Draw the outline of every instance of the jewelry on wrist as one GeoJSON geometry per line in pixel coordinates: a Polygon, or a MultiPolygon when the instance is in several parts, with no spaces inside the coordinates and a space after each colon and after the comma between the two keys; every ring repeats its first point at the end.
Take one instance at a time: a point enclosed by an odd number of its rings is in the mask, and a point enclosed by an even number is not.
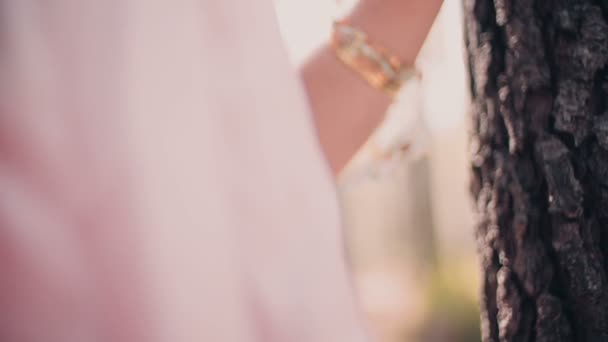
{"type": "Polygon", "coordinates": [[[369,84],[374,88],[382,91],[394,99],[405,82],[420,75],[414,66],[402,63],[398,57],[389,53],[385,48],[371,42],[366,33],[361,30],[350,25],[344,21],[338,21],[334,23],[334,29],[332,39],[332,46],[337,56],[343,63],[356,72],[369,84]]]}

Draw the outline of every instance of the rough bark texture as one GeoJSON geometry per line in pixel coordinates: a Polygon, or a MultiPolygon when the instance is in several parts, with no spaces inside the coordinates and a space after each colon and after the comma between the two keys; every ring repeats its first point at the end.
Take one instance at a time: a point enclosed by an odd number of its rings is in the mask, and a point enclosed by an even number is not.
{"type": "Polygon", "coordinates": [[[608,341],[608,75],[606,65],[608,61],[608,0],[464,0],[465,25],[473,104],[471,149],[472,163],[472,189],[478,213],[476,233],[484,273],[482,291],[482,333],[484,341],[608,341]]]}

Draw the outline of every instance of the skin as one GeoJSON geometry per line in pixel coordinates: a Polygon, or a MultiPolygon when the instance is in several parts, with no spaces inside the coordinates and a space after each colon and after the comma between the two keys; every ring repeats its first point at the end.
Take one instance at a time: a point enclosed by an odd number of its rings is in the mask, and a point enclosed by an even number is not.
{"type": "MultiPolygon", "coordinates": [[[[386,111],[391,103],[390,97],[378,90],[371,87],[357,74],[342,63],[336,56],[328,42],[305,62],[300,71],[308,94],[322,148],[334,173],[339,173],[357,151],[365,142],[384,117],[386,111]]],[[[402,63],[413,64],[421,48],[441,5],[442,0],[362,0],[347,17],[348,23],[365,31],[371,39],[401,58],[402,63]]]]}

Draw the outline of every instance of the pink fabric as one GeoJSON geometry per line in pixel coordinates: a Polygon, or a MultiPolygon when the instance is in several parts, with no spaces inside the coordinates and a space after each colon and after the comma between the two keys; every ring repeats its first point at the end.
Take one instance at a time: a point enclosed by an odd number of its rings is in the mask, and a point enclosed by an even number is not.
{"type": "Polygon", "coordinates": [[[247,341],[281,342],[298,341],[356,342],[365,340],[344,261],[342,235],[333,181],[318,147],[302,87],[289,64],[276,25],[271,0],[190,0],[168,1],[132,0],[0,0],[0,273],[0,340],[20,342],[247,341]]]}

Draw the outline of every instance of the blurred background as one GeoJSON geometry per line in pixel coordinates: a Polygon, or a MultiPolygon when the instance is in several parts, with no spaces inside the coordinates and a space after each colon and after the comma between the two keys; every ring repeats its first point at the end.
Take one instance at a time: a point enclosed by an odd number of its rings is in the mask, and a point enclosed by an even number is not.
{"type": "MultiPolygon", "coordinates": [[[[370,328],[381,342],[464,342],[479,341],[478,306],[478,269],[473,238],[472,205],[468,194],[467,137],[467,120],[468,98],[466,81],[460,5],[459,1],[446,1],[417,62],[423,74],[422,81],[405,87],[403,95],[391,110],[385,123],[341,176],[340,189],[350,253],[361,303],[370,321],[370,328]],[[416,137],[417,152],[382,163],[372,160],[370,150],[384,141],[416,137]]],[[[299,64],[329,37],[332,21],[353,5],[356,0],[275,0],[282,32],[294,64],[299,64]]]]}

